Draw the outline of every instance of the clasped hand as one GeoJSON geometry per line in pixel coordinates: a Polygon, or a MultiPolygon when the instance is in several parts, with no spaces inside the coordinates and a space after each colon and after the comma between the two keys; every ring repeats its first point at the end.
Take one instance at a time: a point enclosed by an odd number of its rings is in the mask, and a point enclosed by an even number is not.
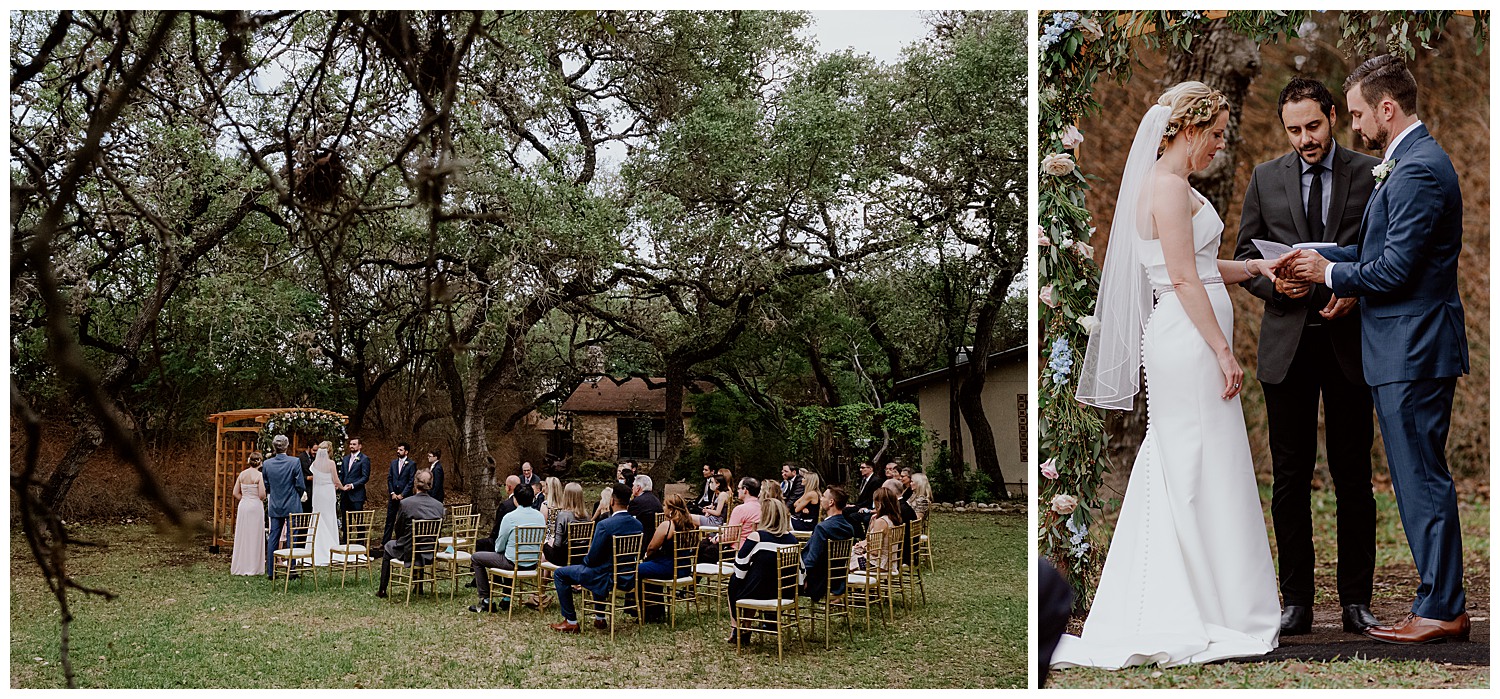
{"type": "MultiPolygon", "coordinates": [[[[1312,250],[1303,249],[1290,252],[1277,259],[1273,266],[1275,287],[1278,292],[1292,299],[1302,298],[1310,293],[1314,285],[1325,282],[1326,268],[1330,263],[1320,254],[1312,250]]],[[[1346,315],[1353,310],[1355,303],[1354,298],[1341,298],[1334,296],[1318,314],[1325,319],[1332,320],[1346,315]]]]}

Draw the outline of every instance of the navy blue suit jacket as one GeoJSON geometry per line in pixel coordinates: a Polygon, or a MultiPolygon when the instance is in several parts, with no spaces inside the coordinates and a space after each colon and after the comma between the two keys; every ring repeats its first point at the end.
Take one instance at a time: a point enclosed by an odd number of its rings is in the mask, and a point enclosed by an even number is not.
{"type": "Polygon", "coordinates": [[[418,467],[414,460],[408,457],[406,462],[406,466],[398,475],[397,466],[399,459],[392,459],[389,466],[388,475],[388,488],[391,493],[399,494],[403,496],[410,496],[414,491],[414,480],[416,471],[418,467]]]}
{"type": "Polygon", "coordinates": [[[586,556],[582,564],[584,570],[579,579],[580,583],[597,597],[608,593],[615,581],[611,580],[613,556],[613,536],[640,534],[643,530],[638,520],[625,511],[618,511],[600,521],[597,525],[586,556]]]}
{"type": "Polygon", "coordinates": [[[267,487],[268,498],[267,503],[268,515],[273,518],[284,518],[294,512],[302,513],[301,496],[305,491],[300,461],[297,457],[279,454],[263,461],[262,474],[267,487]]]}
{"type": "Polygon", "coordinates": [[[1363,370],[1368,385],[1455,377],[1469,372],[1469,359],[1463,308],[1457,288],[1458,262],[1462,246],[1462,201],[1457,175],[1448,156],[1423,126],[1418,126],[1398,144],[1390,159],[1395,165],[1368,201],[1358,245],[1321,250],[1330,261],[1343,262],[1332,269],[1332,289],[1338,297],[1360,297],[1363,328],[1363,370]]]}
{"type": "Polygon", "coordinates": [[[347,498],[354,501],[363,501],[366,497],[365,485],[369,479],[370,469],[370,461],[368,456],[361,451],[356,457],[347,454],[340,459],[338,472],[340,483],[352,486],[351,490],[344,492],[347,498]]]}
{"type": "MultiPolygon", "coordinates": [[[[822,598],[827,581],[827,543],[831,540],[853,539],[856,535],[855,526],[841,514],[828,516],[814,528],[803,554],[803,566],[805,573],[804,588],[814,600],[822,598]]],[[[843,589],[833,589],[832,594],[837,595],[845,593],[843,589]]]]}

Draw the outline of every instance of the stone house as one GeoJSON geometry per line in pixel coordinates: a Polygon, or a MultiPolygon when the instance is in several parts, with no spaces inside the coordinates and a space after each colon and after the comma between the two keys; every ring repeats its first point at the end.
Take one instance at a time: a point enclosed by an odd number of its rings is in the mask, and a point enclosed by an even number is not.
{"type": "MultiPolygon", "coordinates": [[[[659,456],[665,441],[665,392],[662,379],[652,379],[653,389],[641,378],[632,378],[619,382],[606,378],[581,383],[560,407],[558,419],[550,423],[549,444],[556,444],[556,454],[570,454],[579,462],[588,460],[618,462],[629,459],[648,466],[659,456]]],[[[692,404],[684,397],[683,420],[688,442],[694,442],[691,429],[692,404]]],[[[700,390],[709,390],[709,384],[699,383],[700,390]]]]}
{"type": "MultiPolygon", "coordinates": [[[[1028,430],[1029,390],[1026,347],[1022,346],[994,353],[989,356],[983,399],[985,413],[995,437],[1001,470],[1009,489],[1023,492],[1028,478],[1028,430]]],[[[895,386],[896,394],[916,400],[923,425],[936,434],[923,448],[923,463],[932,465],[940,443],[950,443],[950,374],[947,367],[898,382],[895,386]]],[[[963,433],[964,461],[975,464],[974,450],[968,426],[960,420],[963,433]]],[[[968,360],[961,358],[958,367],[964,367],[968,360]]]]}

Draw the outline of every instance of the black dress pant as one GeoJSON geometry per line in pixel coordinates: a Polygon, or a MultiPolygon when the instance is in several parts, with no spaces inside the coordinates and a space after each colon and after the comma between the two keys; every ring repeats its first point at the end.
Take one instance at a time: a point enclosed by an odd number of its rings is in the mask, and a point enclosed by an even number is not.
{"type": "Polygon", "coordinates": [[[1316,565],[1310,495],[1317,450],[1319,397],[1324,404],[1325,449],[1335,491],[1337,538],[1337,586],[1340,605],[1369,604],[1373,585],[1376,510],[1371,481],[1371,448],[1373,440],[1373,399],[1369,388],[1361,382],[1349,382],[1337,360],[1326,326],[1307,326],[1285,380],[1277,384],[1263,383],[1273,467],[1272,516],[1278,549],[1280,586],[1284,605],[1312,606],[1314,599],[1314,572],[1316,565]]]}

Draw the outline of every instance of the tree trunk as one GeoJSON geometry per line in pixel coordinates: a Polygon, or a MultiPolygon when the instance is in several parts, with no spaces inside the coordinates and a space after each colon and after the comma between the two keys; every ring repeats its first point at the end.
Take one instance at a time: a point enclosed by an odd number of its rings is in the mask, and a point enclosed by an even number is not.
{"type": "MultiPolygon", "coordinates": [[[[948,347],[949,427],[949,442],[950,468],[952,472],[955,492],[963,494],[968,492],[967,477],[967,463],[964,457],[964,441],[963,437],[961,408],[959,404],[959,374],[957,366],[957,347],[948,347]]],[[[876,463],[877,472],[880,467],[876,463]]]]}
{"type": "Polygon", "coordinates": [[[1000,465],[994,432],[989,422],[982,402],[988,363],[986,354],[977,354],[969,360],[967,375],[958,391],[958,402],[964,421],[968,424],[974,451],[977,470],[990,478],[996,489],[996,494],[1003,499],[1010,499],[1000,465]]]}
{"type": "Polygon", "coordinates": [[[688,367],[680,362],[669,362],[666,366],[665,376],[664,445],[648,475],[652,475],[654,489],[660,494],[666,481],[674,471],[675,465],[681,454],[685,441],[685,429],[683,423],[684,395],[689,377],[688,367]]]}
{"type": "Polygon", "coordinates": [[[1226,134],[1227,146],[1207,169],[1190,177],[1193,185],[1221,211],[1227,211],[1239,194],[1233,190],[1239,125],[1244,102],[1250,86],[1261,69],[1261,56],[1255,41],[1229,28],[1224,20],[1218,20],[1192,43],[1191,53],[1176,52],[1168,60],[1169,85],[1195,79],[1223,92],[1228,99],[1230,112],[1226,134]]]}

